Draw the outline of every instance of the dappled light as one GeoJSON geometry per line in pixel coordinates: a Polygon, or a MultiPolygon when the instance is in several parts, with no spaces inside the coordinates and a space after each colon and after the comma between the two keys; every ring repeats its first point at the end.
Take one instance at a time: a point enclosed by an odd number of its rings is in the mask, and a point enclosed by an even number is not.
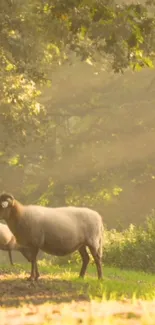
{"type": "Polygon", "coordinates": [[[131,271],[122,271],[118,269],[105,267],[103,280],[97,281],[95,277],[96,277],[95,267],[93,266],[89,267],[85,280],[79,279],[78,276],[78,268],[73,265],[60,267],[56,266],[48,266],[48,263],[41,268],[42,275],[38,282],[30,283],[26,279],[26,273],[24,270],[24,264],[22,268],[16,265],[16,273],[5,274],[5,268],[0,270],[1,277],[0,281],[1,289],[1,307],[11,307],[26,304],[30,304],[38,305],[42,303],[52,302],[53,303],[62,303],[76,301],[89,301],[92,299],[98,299],[99,301],[106,300],[126,299],[141,298],[144,300],[148,299],[150,300],[154,298],[155,292],[154,290],[155,276],[142,273],[138,273],[131,271]]]}
{"type": "Polygon", "coordinates": [[[0,325],[51,325],[55,324],[112,325],[154,325],[155,309],[155,175],[155,78],[154,74],[155,52],[155,0],[149,0],[99,0],[26,0],[0,0],[0,172],[0,222],[8,225],[0,227],[0,325]]]}
{"type": "Polygon", "coordinates": [[[48,263],[43,263],[42,270],[43,275],[38,283],[29,283],[24,279],[25,275],[25,264],[22,268],[16,264],[16,273],[6,275],[5,272],[7,266],[0,270],[1,277],[0,281],[1,291],[1,305],[2,309],[0,310],[1,324],[5,324],[4,319],[8,321],[11,317],[12,321],[20,321],[20,324],[26,324],[29,322],[34,325],[36,320],[38,324],[44,324],[45,321],[52,321],[61,320],[64,324],[77,322],[81,319],[89,321],[90,317],[97,321],[104,321],[108,323],[108,316],[114,316],[113,322],[118,319],[123,316],[128,318],[129,314],[131,320],[144,318],[153,313],[155,303],[147,302],[146,299],[151,300],[155,297],[154,285],[155,281],[155,276],[142,273],[120,271],[119,269],[105,268],[104,272],[105,274],[104,278],[99,284],[94,277],[95,270],[93,266],[90,266],[86,279],[82,280],[78,279],[78,275],[75,265],[70,265],[69,267],[49,266],[48,263]],[[9,307],[7,313],[4,311],[9,307]],[[137,299],[142,298],[141,302],[137,299]],[[118,298],[120,302],[117,302],[118,298]]]}

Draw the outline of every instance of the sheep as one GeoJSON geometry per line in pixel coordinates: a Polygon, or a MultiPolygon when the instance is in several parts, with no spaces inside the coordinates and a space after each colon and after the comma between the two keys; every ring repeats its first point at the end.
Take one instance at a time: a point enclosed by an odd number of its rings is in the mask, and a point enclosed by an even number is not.
{"type": "Polygon", "coordinates": [[[11,252],[14,248],[16,241],[14,236],[11,232],[7,225],[3,224],[0,224],[0,250],[8,251],[8,252],[10,263],[11,264],[13,265],[12,254],[11,252]]]}
{"type": "Polygon", "coordinates": [[[0,250],[2,250],[7,251],[9,256],[10,264],[13,265],[12,254],[12,250],[20,251],[26,259],[30,262],[31,260],[31,254],[29,248],[21,247],[17,244],[16,239],[12,232],[10,231],[9,227],[5,224],[0,223],[0,250]]]}
{"type": "Polygon", "coordinates": [[[37,263],[37,256],[39,249],[46,253],[57,256],[64,256],[72,253],[78,250],[82,259],[82,265],[79,276],[84,278],[89,261],[89,256],[87,250],[88,247],[93,257],[97,269],[98,279],[102,279],[102,247],[103,225],[102,218],[96,211],[83,207],[75,207],[71,206],[67,207],[59,207],[55,208],[36,205],[24,205],[15,199],[12,194],[2,193],[0,196],[0,219],[4,219],[12,232],[16,238],[17,242],[21,245],[30,249],[31,253],[31,272],[29,280],[33,281],[38,279],[39,275],[37,263]]]}

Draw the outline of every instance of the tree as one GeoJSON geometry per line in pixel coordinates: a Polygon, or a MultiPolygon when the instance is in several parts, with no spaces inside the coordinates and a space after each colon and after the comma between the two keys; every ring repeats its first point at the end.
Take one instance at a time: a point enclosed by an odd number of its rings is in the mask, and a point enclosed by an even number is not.
{"type": "MultiPolygon", "coordinates": [[[[47,85],[56,66],[71,62],[73,52],[80,59],[91,65],[100,64],[100,70],[103,66],[111,69],[115,72],[121,72],[129,68],[138,69],[146,66],[153,67],[155,38],[154,17],[152,13],[154,9],[154,4],[118,4],[114,1],[100,0],[70,0],[65,2],[61,0],[29,0],[25,2],[21,0],[1,0],[0,5],[0,98],[0,137],[1,141],[0,154],[1,169],[3,173],[1,177],[1,184],[12,189],[15,194],[20,192],[22,185],[24,197],[31,196],[34,201],[41,197],[42,202],[48,203],[52,194],[55,204],[61,204],[67,201],[66,196],[70,197],[70,192],[76,189],[75,195],[71,195],[70,203],[73,197],[78,203],[84,178],[79,179],[76,185],[72,180],[66,184],[66,179],[62,182],[62,174],[58,168],[51,174],[49,166],[62,166],[68,155],[75,155],[82,143],[84,153],[87,140],[83,140],[88,125],[91,139],[101,140],[97,130],[94,131],[94,125],[102,125],[103,121],[101,117],[94,119],[93,113],[84,123],[84,132],[78,133],[78,122],[77,120],[75,130],[71,133],[72,125],[75,120],[75,116],[89,114],[89,105],[77,104],[75,98],[74,111],[61,105],[56,112],[51,109],[40,104],[39,95],[43,85],[47,85]],[[43,191],[48,192],[42,197],[43,191]],[[69,121],[73,116],[73,122],[69,121]]],[[[85,202],[89,202],[88,191],[91,197],[97,193],[102,198],[110,192],[102,190],[102,180],[95,165],[94,148],[91,148],[91,154],[87,158],[93,168],[89,178],[90,182],[89,187],[84,190],[85,202]],[[96,183],[92,183],[92,179],[97,179],[96,183]]],[[[72,166],[72,173],[83,165],[77,158],[77,163],[72,166]]],[[[92,107],[96,107],[96,100],[91,96],[92,103],[92,107]]],[[[122,190],[118,187],[115,192],[122,190]]],[[[83,169],[87,171],[87,166],[83,169]]],[[[81,118],[79,122],[81,126],[81,118]]]]}

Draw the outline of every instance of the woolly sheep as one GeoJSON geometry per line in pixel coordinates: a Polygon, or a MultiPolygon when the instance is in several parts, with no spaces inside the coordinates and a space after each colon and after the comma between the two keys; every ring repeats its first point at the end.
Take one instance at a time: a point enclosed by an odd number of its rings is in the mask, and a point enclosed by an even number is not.
{"type": "Polygon", "coordinates": [[[12,194],[2,193],[0,196],[0,219],[4,219],[19,244],[30,249],[32,258],[31,263],[31,271],[30,280],[38,280],[39,274],[37,264],[37,256],[39,249],[49,254],[57,256],[64,256],[72,253],[78,250],[82,259],[82,267],[79,276],[84,277],[89,260],[89,256],[87,250],[88,247],[94,259],[97,269],[98,279],[102,278],[102,247],[103,225],[101,216],[96,211],[83,207],[59,207],[57,208],[45,207],[37,205],[24,205],[15,199],[12,194]]]}
{"type": "Polygon", "coordinates": [[[31,258],[31,253],[30,255],[29,249],[22,247],[21,247],[17,244],[16,239],[12,232],[10,231],[9,227],[5,224],[0,223],[0,250],[7,251],[9,256],[10,263],[13,265],[12,255],[12,251],[14,250],[16,251],[20,251],[26,259],[30,262],[31,258]]]}

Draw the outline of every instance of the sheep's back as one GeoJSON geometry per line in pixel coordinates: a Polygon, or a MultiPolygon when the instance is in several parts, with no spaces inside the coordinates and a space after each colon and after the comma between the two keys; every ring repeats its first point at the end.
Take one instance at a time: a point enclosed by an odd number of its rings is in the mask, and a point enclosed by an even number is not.
{"type": "Polygon", "coordinates": [[[82,241],[88,237],[98,235],[102,228],[102,220],[100,215],[95,211],[87,208],[73,207],[69,207],[51,208],[36,206],[29,206],[25,212],[25,219],[28,226],[29,223],[30,227],[29,236],[34,240],[38,241],[41,243],[46,239],[46,241],[58,241],[62,238],[67,241],[72,240],[77,241],[82,241]]]}

